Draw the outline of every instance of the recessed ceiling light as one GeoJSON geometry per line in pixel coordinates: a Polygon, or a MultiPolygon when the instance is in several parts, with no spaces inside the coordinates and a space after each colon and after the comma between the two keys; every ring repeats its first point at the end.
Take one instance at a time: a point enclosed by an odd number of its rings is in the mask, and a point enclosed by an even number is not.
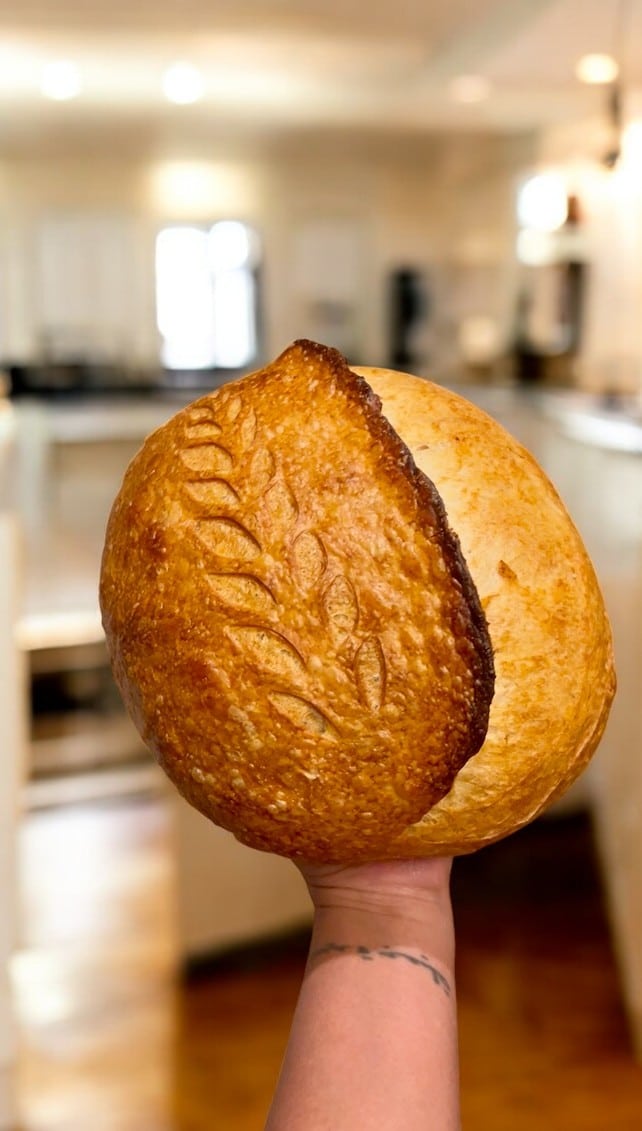
{"type": "Polygon", "coordinates": [[[189,104],[198,101],[204,94],[205,85],[202,73],[196,66],[187,62],[175,62],[165,72],[163,78],[163,90],[166,98],[170,101],[177,104],[189,104]]]}
{"type": "Polygon", "coordinates": [[[610,54],[596,53],[583,55],[578,61],[575,70],[576,77],[582,82],[590,84],[607,84],[614,81],[618,77],[619,69],[617,61],[610,54]]]}
{"type": "Polygon", "coordinates": [[[478,103],[486,99],[490,92],[490,82],[482,75],[469,74],[471,75],[461,75],[454,79],[450,85],[450,96],[455,101],[466,104],[478,103]]]}
{"type": "Polygon", "coordinates": [[[58,101],[65,101],[73,99],[80,94],[82,87],[82,81],[79,68],[75,63],[69,60],[57,60],[46,64],[42,71],[40,84],[41,92],[45,97],[58,101]]]}

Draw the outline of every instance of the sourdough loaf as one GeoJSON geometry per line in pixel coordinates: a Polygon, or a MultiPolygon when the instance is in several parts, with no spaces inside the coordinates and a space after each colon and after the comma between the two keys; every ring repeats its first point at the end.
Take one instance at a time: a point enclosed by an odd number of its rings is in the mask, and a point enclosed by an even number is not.
{"type": "Polygon", "coordinates": [[[336,351],[298,341],[265,369],[224,386],[187,407],[149,438],[129,467],[108,523],[101,578],[101,606],[116,680],[139,731],[177,788],[194,806],[249,845],[312,862],[348,862],[472,850],[526,823],[575,778],[592,753],[602,732],[614,686],[610,633],[595,575],[578,534],[552,486],[532,459],[502,428],[467,401],[421,379],[378,369],[352,369],[336,351]]]}

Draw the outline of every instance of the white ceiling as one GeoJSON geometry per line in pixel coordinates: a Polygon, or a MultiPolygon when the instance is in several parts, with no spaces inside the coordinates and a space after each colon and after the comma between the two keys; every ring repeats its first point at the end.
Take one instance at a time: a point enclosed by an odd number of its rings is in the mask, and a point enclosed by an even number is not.
{"type": "Polygon", "coordinates": [[[223,131],[257,136],[286,131],[335,128],[388,129],[400,132],[446,129],[528,130],[590,114],[603,104],[604,92],[578,84],[573,72],[577,57],[588,51],[618,51],[623,58],[626,81],[642,84],[642,0],[309,0],[55,0],[0,0],[0,152],[25,151],[46,145],[85,144],[102,137],[114,144],[150,147],[203,141],[223,131]],[[196,104],[172,108],[162,99],[161,78],[165,66],[178,59],[194,61],[205,74],[205,97],[196,104]],[[43,99],[38,88],[43,64],[59,57],[76,60],[83,74],[84,91],[74,102],[52,103],[43,99]],[[480,74],[491,82],[489,97],[475,105],[459,105],[451,96],[451,81],[465,74],[480,74]],[[624,16],[623,34],[618,33],[618,18],[624,16]]]}

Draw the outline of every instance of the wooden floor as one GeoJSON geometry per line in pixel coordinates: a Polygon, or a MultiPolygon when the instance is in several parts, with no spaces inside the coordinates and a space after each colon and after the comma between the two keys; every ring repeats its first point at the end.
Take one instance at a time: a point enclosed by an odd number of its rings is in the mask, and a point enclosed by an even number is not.
{"type": "MultiPolygon", "coordinates": [[[[13,967],[22,1036],[20,1074],[22,1131],[261,1131],[285,1041],[303,967],[305,938],[282,941],[270,950],[234,956],[187,979],[176,979],[170,817],[159,801],[38,812],[25,821],[22,843],[26,907],[26,942],[13,967]]],[[[509,841],[456,864],[454,882],[458,945],[462,1096],[465,1131],[631,1131],[642,1126],[642,1069],[633,1062],[586,819],[542,822],[509,841]]]]}

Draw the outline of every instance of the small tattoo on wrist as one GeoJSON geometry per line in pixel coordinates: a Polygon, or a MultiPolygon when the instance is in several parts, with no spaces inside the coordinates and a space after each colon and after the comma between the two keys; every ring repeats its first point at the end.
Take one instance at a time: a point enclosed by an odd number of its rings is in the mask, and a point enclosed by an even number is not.
{"type": "Polygon", "coordinates": [[[386,945],[375,948],[359,945],[344,944],[329,942],[311,952],[308,961],[312,963],[332,954],[353,954],[361,958],[365,961],[372,961],[378,958],[386,958],[390,960],[403,960],[411,965],[426,970],[431,976],[434,984],[440,988],[448,997],[452,996],[452,990],[448,980],[424,954],[418,955],[386,945]]]}

